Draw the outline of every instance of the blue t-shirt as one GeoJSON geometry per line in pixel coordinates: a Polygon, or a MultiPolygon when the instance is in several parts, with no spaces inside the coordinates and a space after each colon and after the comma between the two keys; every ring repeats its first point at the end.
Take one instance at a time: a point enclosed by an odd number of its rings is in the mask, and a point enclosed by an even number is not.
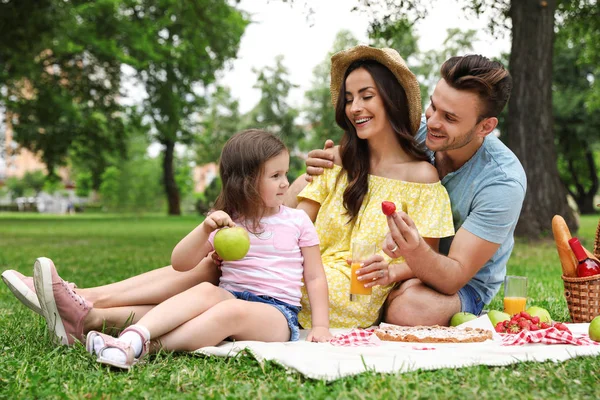
{"type": "MultiPolygon", "coordinates": [[[[468,283],[480,296],[484,304],[488,304],[499,290],[506,273],[506,264],[514,246],[514,232],[520,213],[526,190],[526,176],[521,164],[513,152],[491,133],[470,160],[457,170],[446,175],[441,181],[450,196],[454,225],[456,233],[461,227],[487,241],[500,244],[499,248],[491,258],[468,283]]],[[[423,116],[416,140],[424,149],[427,130],[425,117],[423,116]]],[[[440,240],[440,253],[448,255],[453,236],[440,240]]],[[[434,152],[427,150],[430,160],[434,164],[434,152]]]]}

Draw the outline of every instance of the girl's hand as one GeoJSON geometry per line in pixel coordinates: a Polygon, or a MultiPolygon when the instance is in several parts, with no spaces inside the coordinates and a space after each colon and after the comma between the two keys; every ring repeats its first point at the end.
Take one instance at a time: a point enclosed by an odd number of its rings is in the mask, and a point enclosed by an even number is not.
{"type": "Polygon", "coordinates": [[[333,337],[328,328],[322,327],[313,327],[309,333],[306,339],[307,341],[314,342],[329,342],[331,339],[333,337]]]}
{"type": "Polygon", "coordinates": [[[204,226],[207,233],[209,233],[219,228],[226,227],[226,226],[231,227],[235,227],[236,225],[228,214],[223,211],[218,210],[213,212],[207,216],[203,223],[204,226]]]}

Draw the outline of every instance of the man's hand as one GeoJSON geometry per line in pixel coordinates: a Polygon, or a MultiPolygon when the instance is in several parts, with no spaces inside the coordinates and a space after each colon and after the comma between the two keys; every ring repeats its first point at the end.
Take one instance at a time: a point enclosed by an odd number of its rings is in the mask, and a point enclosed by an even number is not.
{"type": "Polygon", "coordinates": [[[333,337],[328,328],[324,327],[313,327],[309,333],[306,339],[307,341],[314,342],[329,342],[331,339],[333,337]]]}
{"type": "Polygon", "coordinates": [[[334,147],[333,141],[328,139],[325,143],[323,151],[318,149],[313,150],[308,153],[308,159],[306,160],[307,172],[305,176],[306,181],[311,182],[312,180],[312,176],[315,176],[323,174],[325,168],[333,168],[333,161],[334,157],[330,150],[334,147]]]}

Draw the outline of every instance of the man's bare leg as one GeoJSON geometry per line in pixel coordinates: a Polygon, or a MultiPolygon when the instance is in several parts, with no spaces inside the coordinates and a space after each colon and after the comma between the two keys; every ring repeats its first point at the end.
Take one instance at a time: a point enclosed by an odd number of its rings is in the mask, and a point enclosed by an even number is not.
{"type": "Polygon", "coordinates": [[[210,257],[207,257],[193,269],[185,272],[176,271],[170,266],[157,269],[114,283],[102,286],[90,288],[77,288],[76,292],[94,304],[94,308],[102,308],[123,307],[141,305],[155,305],[202,282],[210,282],[217,285],[220,276],[220,272],[210,257]]]}
{"type": "Polygon", "coordinates": [[[442,294],[426,286],[419,279],[411,279],[404,282],[396,289],[389,293],[386,303],[386,309],[384,313],[384,321],[393,324],[407,326],[425,325],[426,326],[435,325],[448,326],[452,316],[461,310],[461,303],[458,294],[450,296],[442,294]]]}

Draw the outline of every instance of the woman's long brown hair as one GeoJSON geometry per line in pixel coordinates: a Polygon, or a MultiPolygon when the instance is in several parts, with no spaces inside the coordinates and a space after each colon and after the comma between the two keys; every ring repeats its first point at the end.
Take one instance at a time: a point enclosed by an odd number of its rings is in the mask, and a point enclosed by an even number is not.
{"type": "Polygon", "coordinates": [[[358,60],[351,64],[346,71],[340,90],[336,107],[336,121],[339,127],[344,130],[344,135],[341,141],[340,150],[342,165],[347,174],[348,184],[343,195],[343,203],[351,222],[357,216],[365,196],[368,191],[368,178],[370,167],[370,156],[367,140],[360,139],[357,135],[355,127],[346,115],[346,79],[352,71],[363,68],[372,76],[383,102],[388,119],[399,143],[406,152],[417,160],[428,160],[424,150],[418,147],[410,129],[409,108],[404,89],[390,70],[378,62],[371,60],[358,60]]]}

